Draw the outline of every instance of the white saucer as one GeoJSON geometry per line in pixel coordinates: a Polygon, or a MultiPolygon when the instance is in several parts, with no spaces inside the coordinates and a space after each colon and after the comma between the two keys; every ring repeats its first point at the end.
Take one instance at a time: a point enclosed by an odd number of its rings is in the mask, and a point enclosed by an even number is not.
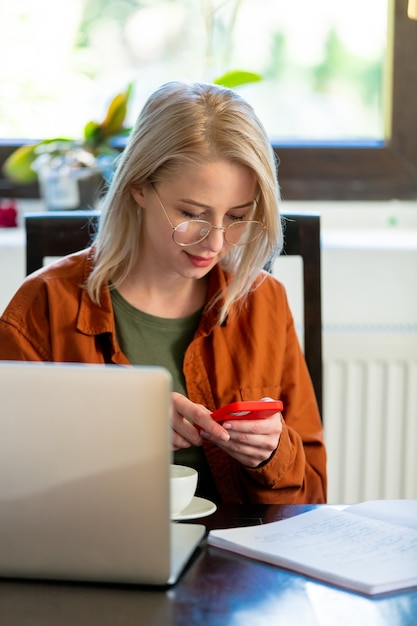
{"type": "Polygon", "coordinates": [[[199,497],[193,497],[191,503],[184,509],[180,512],[176,514],[171,516],[171,520],[186,520],[199,518],[207,516],[215,512],[217,508],[214,503],[206,499],[199,497]]]}

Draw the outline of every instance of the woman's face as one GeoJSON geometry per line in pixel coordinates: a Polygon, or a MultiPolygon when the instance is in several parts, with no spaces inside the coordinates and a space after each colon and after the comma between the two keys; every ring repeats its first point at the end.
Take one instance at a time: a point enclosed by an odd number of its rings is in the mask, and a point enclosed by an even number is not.
{"type": "Polygon", "coordinates": [[[203,241],[183,248],[173,241],[173,229],[169,221],[175,226],[186,220],[198,219],[207,221],[217,227],[227,226],[242,219],[249,219],[253,217],[252,213],[257,191],[257,182],[254,173],[248,167],[225,160],[219,160],[200,165],[185,167],[175,176],[157,184],[154,188],[150,185],[139,188],[132,188],[132,194],[135,200],[142,208],[142,226],[140,259],[152,263],[153,267],[169,273],[174,273],[185,278],[202,278],[228,253],[231,247],[225,240],[222,231],[213,229],[203,241]],[[162,208],[161,202],[165,208],[167,216],[162,208]]]}

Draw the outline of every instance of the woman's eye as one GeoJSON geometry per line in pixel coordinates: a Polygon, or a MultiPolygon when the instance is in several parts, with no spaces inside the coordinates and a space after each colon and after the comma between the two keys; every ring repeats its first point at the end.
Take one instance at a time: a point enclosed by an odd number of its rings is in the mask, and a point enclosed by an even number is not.
{"type": "Polygon", "coordinates": [[[245,216],[227,215],[226,217],[232,222],[244,221],[245,220],[245,216]]]}
{"type": "Polygon", "coordinates": [[[182,216],[185,220],[196,219],[200,219],[200,216],[184,210],[181,210],[181,214],[182,216]]]}

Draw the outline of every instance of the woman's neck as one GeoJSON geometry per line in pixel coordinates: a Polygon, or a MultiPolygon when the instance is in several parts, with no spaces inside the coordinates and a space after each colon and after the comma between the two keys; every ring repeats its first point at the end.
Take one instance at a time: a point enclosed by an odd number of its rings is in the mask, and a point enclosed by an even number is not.
{"type": "Polygon", "coordinates": [[[143,273],[136,267],[118,288],[119,293],[134,307],[148,314],[172,319],[191,315],[204,306],[206,300],[207,286],[207,278],[197,279],[185,279],[180,277],[176,280],[169,276],[152,275],[152,272],[143,273]]]}

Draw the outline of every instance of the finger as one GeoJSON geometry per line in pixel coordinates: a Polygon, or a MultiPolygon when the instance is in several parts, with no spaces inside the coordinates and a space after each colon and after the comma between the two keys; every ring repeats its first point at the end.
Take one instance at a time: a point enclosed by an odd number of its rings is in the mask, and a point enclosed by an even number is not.
{"type": "MultiPolygon", "coordinates": [[[[181,416],[174,416],[172,426],[174,435],[183,440],[189,445],[200,446],[202,442],[201,436],[198,430],[186,419],[181,416]]],[[[179,443],[180,447],[184,447],[185,446],[179,443]]]]}
{"type": "Polygon", "coordinates": [[[202,416],[201,419],[197,415],[195,422],[202,436],[204,436],[204,434],[208,435],[215,440],[226,442],[230,440],[230,435],[224,427],[214,420],[209,416],[202,416]]]}
{"type": "MultiPolygon", "coordinates": [[[[256,465],[267,459],[278,446],[282,430],[282,423],[280,420],[277,424],[273,419],[274,425],[272,431],[265,434],[261,433],[255,434],[252,432],[247,432],[232,430],[229,431],[231,441],[222,443],[218,442],[216,444],[225,451],[236,458],[240,455],[239,460],[243,457],[255,459],[256,465]]],[[[256,420],[253,428],[259,428],[259,424],[256,420]]],[[[203,437],[212,438],[204,434],[202,434],[203,437]]],[[[233,421],[233,428],[237,424],[233,421]]],[[[247,464],[247,460],[243,463],[247,464]]]]}
{"type": "Polygon", "coordinates": [[[172,440],[171,444],[172,448],[174,451],[191,447],[191,444],[186,439],[182,437],[177,433],[173,432],[172,440]]]}
{"type": "Polygon", "coordinates": [[[281,413],[277,413],[272,416],[264,419],[250,420],[241,420],[225,421],[223,424],[223,428],[229,432],[233,431],[234,432],[249,433],[263,435],[268,435],[274,433],[280,433],[282,429],[282,424],[281,413]]]}
{"type": "Polygon", "coordinates": [[[218,444],[218,447],[224,450],[228,454],[242,464],[249,467],[254,468],[269,459],[274,452],[276,448],[269,450],[259,449],[249,446],[245,446],[241,444],[231,443],[227,444],[218,444]]]}
{"type": "Polygon", "coordinates": [[[272,435],[259,437],[240,433],[239,434],[233,433],[229,442],[224,444],[228,449],[240,454],[256,456],[260,455],[264,457],[265,455],[269,456],[272,451],[276,449],[279,441],[279,435],[272,435]]]}
{"type": "Polygon", "coordinates": [[[262,435],[259,436],[248,433],[242,433],[230,432],[231,436],[229,442],[215,442],[212,437],[206,433],[202,433],[202,437],[206,438],[215,443],[222,449],[235,457],[237,454],[255,458],[258,463],[262,460],[269,457],[271,453],[277,448],[281,434],[274,434],[266,436],[262,435]]]}
{"type": "Polygon", "coordinates": [[[271,431],[271,427],[269,423],[265,425],[265,420],[234,420],[232,421],[223,423],[223,428],[229,432],[233,431],[235,433],[247,433],[256,435],[257,434],[267,434],[271,431]]]}
{"type": "MultiPolygon", "coordinates": [[[[182,418],[195,427],[198,440],[200,436],[199,433],[203,431],[207,432],[215,439],[221,441],[229,441],[229,433],[221,425],[211,418],[211,413],[206,407],[192,402],[187,398],[177,393],[173,393],[174,407],[177,414],[177,419],[182,418]]],[[[183,434],[183,429],[180,424],[179,432],[183,434]]],[[[194,443],[195,435],[190,434],[194,443]]]]}

